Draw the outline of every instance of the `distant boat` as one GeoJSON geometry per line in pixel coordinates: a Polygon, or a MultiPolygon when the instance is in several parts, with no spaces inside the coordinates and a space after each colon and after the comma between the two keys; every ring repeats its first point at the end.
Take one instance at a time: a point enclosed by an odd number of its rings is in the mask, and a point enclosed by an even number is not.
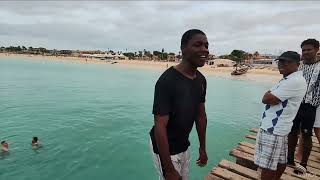
{"type": "Polygon", "coordinates": [[[240,69],[235,68],[237,69],[233,71],[232,70],[231,75],[240,75],[245,74],[248,70],[250,68],[246,67],[242,67],[244,68],[238,68],[240,69]]]}

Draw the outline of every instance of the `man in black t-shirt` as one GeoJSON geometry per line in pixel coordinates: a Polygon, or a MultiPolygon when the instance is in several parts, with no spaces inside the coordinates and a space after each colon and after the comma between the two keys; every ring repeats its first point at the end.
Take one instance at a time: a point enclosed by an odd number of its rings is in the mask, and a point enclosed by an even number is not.
{"type": "Polygon", "coordinates": [[[189,148],[190,144],[189,139],[189,135],[195,122],[200,144],[199,151],[199,157],[196,163],[201,167],[205,166],[208,160],[206,152],[206,131],[207,121],[205,109],[206,83],[206,79],[196,68],[204,66],[206,60],[209,54],[207,37],[202,31],[195,29],[191,29],[184,33],[181,40],[182,61],[176,66],[168,68],[160,77],[155,85],[154,102],[153,106],[154,124],[150,132],[151,144],[150,142],[154,163],[159,175],[159,180],[187,180],[189,173],[190,155],[189,148]]]}

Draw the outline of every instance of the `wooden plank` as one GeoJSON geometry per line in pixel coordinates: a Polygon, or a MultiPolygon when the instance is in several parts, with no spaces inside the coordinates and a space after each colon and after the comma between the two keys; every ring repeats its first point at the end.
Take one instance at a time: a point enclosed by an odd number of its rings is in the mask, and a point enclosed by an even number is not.
{"type": "MultiPolygon", "coordinates": [[[[317,180],[320,178],[316,176],[315,175],[311,176],[310,174],[302,175],[295,174],[293,171],[294,171],[294,169],[290,167],[287,167],[284,173],[285,174],[286,174],[297,179],[310,180],[317,180]]],[[[282,178],[285,176],[280,177],[282,178]]]]}
{"type": "MultiPolygon", "coordinates": [[[[258,180],[260,179],[260,173],[257,171],[241,166],[232,162],[226,160],[222,160],[219,164],[218,166],[219,166],[230,171],[240,175],[251,179],[258,180]]],[[[283,174],[281,177],[282,180],[300,180],[303,179],[299,177],[295,177],[287,174],[283,174]]]]}
{"type": "Polygon", "coordinates": [[[253,156],[252,154],[249,154],[241,151],[237,149],[234,149],[230,151],[230,155],[236,158],[242,159],[253,162],[254,157],[253,156]]]}
{"type": "Polygon", "coordinates": [[[255,151],[256,150],[245,146],[240,145],[236,147],[238,150],[245,152],[249,154],[250,154],[254,155],[255,151]]]}
{"type": "MultiPolygon", "coordinates": [[[[242,151],[238,149],[233,149],[230,153],[230,155],[240,159],[245,159],[243,160],[249,161],[253,163],[254,159],[254,157],[252,153],[253,152],[246,148],[240,148],[243,150],[247,150],[249,153],[242,151]]],[[[307,166],[308,170],[318,176],[320,176],[320,170],[311,166],[307,166]]],[[[292,175],[293,172],[294,176],[295,175],[292,170],[292,173],[288,172],[289,171],[285,171],[285,173],[292,175]]],[[[290,169],[288,166],[287,169],[290,169]]]]}
{"type": "Polygon", "coordinates": [[[224,179],[209,173],[204,179],[205,180],[224,180],[224,179]]]}
{"type": "MultiPolygon", "coordinates": [[[[253,160],[254,158],[252,154],[244,153],[246,152],[242,152],[239,150],[235,149],[230,152],[230,155],[235,157],[238,158],[242,158],[246,160],[247,161],[251,161],[253,164],[253,160]]],[[[301,177],[293,173],[293,169],[289,167],[287,167],[284,173],[289,175],[303,179],[306,179],[307,180],[307,178],[301,177]]],[[[320,170],[314,169],[312,168],[308,169],[317,175],[320,175],[320,170]]],[[[317,178],[319,178],[318,176],[317,178]]]]}
{"type": "Polygon", "coordinates": [[[255,149],[255,144],[254,144],[247,142],[243,141],[238,144],[240,145],[252,148],[253,149],[255,149]]]}
{"type": "Polygon", "coordinates": [[[320,147],[317,147],[313,146],[312,149],[313,150],[311,151],[318,152],[320,153],[320,147]]]}
{"type": "Polygon", "coordinates": [[[248,168],[244,167],[232,162],[226,160],[222,160],[218,165],[219,166],[230,171],[245,177],[252,179],[259,179],[259,174],[258,172],[248,168]]]}
{"type": "Polygon", "coordinates": [[[256,140],[256,135],[246,135],[245,137],[248,139],[255,140],[256,140]]]}
{"type": "MultiPolygon", "coordinates": [[[[260,179],[260,173],[257,171],[244,167],[229,161],[225,160],[224,160],[219,163],[219,166],[229,170],[233,172],[249,178],[251,179],[255,179],[256,180],[260,179]]],[[[304,179],[298,176],[299,175],[291,176],[290,174],[284,173],[281,177],[282,180],[299,180],[304,179]]],[[[293,174],[293,169],[292,172],[293,174]]]]}
{"type": "MultiPolygon", "coordinates": [[[[310,157],[313,161],[317,162],[320,162],[320,153],[319,152],[311,151],[310,155],[309,159],[310,157]]],[[[296,153],[298,151],[298,147],[297,146],[296,153]]]]}
{"type": "Polygon", "coordinates": [[[283,173],[280,179],[283,180],[301,180],[302,178],[294,176],[290,175],[292,174],[283,173]]]}
{"type": "MultiPolygon", "coordinates": [[[[312,139],[313,143],[315,143],[319,144],[319,142],[316,136],[313,134],[312,139]]],[[[249,130],[250,132],[254,133],[258,133],[259,129],[255,128],[253,128],[249,130]]]]}
{"type": "MultiPolygon", "coordinates": [[[[313,148],[310,155],[311,159],[312,160],[316,162],[320,162],[320,153],[315,151],[314,150],[314,146],[313,148]],[[314,157],[311,157],[312,156],[314,157]]],[[[245,141],[241,142],[238,144],[244,146],[254,149],[255,149],[255,144],[254,144],[247,142],[243,142],[245,141]]]]}
{"type": "MultiPolygon", "coordinates": [[[[320,148],[314,147],[312,147],[312,150],[311,155],[316,156],[320,161],[319,157],[320,159],[320,148]]],[[[255,144],[254,144],[247,142],[243,141],[238,144],[241,145],[249,147],[254,149],[255,148],[255,144]]]]}
{"type": "MultiPolygon", "coordinates": [[[[307,177],[311,177],[313,176],[308,176],[304,177],[300,175],[296,175],[293,171],[295,169],[288,167],[287,167],[285,171],[285,174],[282,175],[281,179],[305,179],[307,180],[307,177]]],[[[249,155],[251,153],[253,156],[252,151],[248,150],[250,149],[250,148],[254,150],[255,149],[255,145],[251,143],[245,142],[240,142],[239,144],[240,148],[238,149],[242,150],[240,149],[247,151],[249,155]],[[248,147],[249,149],[247,149],[248,147]]],[[[316,179],[319,177],[315,177],[315,176],[311,179],[316,179]]]]}
{"type": "Polygon", "coordinates": [[[211,174],[215,175],[216,176],[220,177],[224,179],[231,180],[249,180],[249,178],[247,178],[232,172],[220,167],[216,167],[212,169],[211,174]]]}
{"type": "MultiPolygon", "coordinates": [[[[308,165],[309,166],[315,168],[320,169],[320,162],[316,159],[317,158],[313,156],[309,156],[308,165]]],[[[255,151],[254,149],[244,146],[240,145],[236,148],[239,150],[247,153],[250,154],[254,155],[255,151]]],[[[295,160],[296,162],[298,161],[296,160],[295,160]]]]}
{"type": "MultiPolygon", "coordinates": [[[[312,151],[309,158],[311,161],[318,162],[320,163],[320,154],[316,152],[314,152],[312,151]]],[[[240,147],[246,149],[246,148],[253,149],[253,153],[255,148],[255,147],[256,146],[250,143],[244,142],[240,142],[238,147],[240,147]]]]}
{"type": "Polygon", "coordinates": [[[243,166],[256,171],[258,168],[258,166],[254,164],[253,160],[254,158],[253,154],[251,154],[241,151],[237,149],[234,149],[230,151],[229,155],[234,156],[232,157],[236,157],[236,163],[243,166]]]}
{"type": "MultiPolygon", "coordinates": [[[[246,135],[245,137],[248,139],[255,140],[256,140],[256,135],[246,135]]],[[[312,143],[314,147],[320,148],[320,144],[313,141],[313,143],[312,143]]]]}
{"type": "MultiPolygon", "coordinates": [[[[238,146],[234,149],[230,151],[230,155],[237,158],[237,163],[243,164],[244,166],[226,160],[222,160],[218,165],[218,166],[213,168],[209,174],[203,180],[238,180],[236,179],[243,180],[252,179],[257,180],[261,177],[258,171],[256,171],[257,167],[254,163],[255,144],[250,143],[246,142],[240,142],[238,146]]],[[[320,145],[317,139],[313,135],[313,144],[312,151],[309,158],[308,165],[308,170],[314,174],[299,175],[295,174],[293,168],[287,167],[284,173],[280,179],[287,180],[316,180],[320,179],[320,145]]],[[[256,140],[256,135],[247,135],[246,138],[256,140]]],[[[257,133],[259,129],[255,128],[251,128],[249,132],[257,133]]]]}
{"type": "Polygon", "coordinates": [[[248,131],[255,133],[258,133],[259,129],[257,128],[252,128],[248,131]]]}

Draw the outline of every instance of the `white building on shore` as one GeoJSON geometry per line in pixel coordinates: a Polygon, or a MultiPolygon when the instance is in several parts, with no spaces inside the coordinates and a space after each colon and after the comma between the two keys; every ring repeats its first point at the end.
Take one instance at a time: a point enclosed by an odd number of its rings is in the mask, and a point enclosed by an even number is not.
{"type": "Polygon", "coordinates": [[[129,58],[125,56],[121,53],[114,53],[114,54],[109,52],[108,53],[100,54],[83,54],[79,55],[82,57],[91,58],[96,58],[102,60],[128,60],[129,58]]]}

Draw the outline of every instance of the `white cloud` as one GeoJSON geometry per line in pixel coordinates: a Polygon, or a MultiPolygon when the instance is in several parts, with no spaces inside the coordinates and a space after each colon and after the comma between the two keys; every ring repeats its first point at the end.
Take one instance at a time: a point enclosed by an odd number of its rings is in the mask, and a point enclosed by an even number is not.
{"type": "Polygon", "coordinates": [[[319,38],[320,32],[320,26],[318,22],[320,3],[316,2],[290,1],[277,2],[273,1],[267,2],[256,2],[234,1],[230,2],[206,1],[177,1],[173,2],[167,1],[136,1],[132,2],[126,1],[115,2],[107,1],[62,1],[50,2],[28,1],[4,2],[0,1],[0,45],[10,45],[41,46],[49,48],[66,49],[100,49],[129,50],[136,51],[145,49],[152,50],[159,50],[163,48],[168,51],[178,52],[181,35],[190,28],[197,28],[203,30],[207,35],[210,45],[210,50],[217,54],[229,53],[234,49],[242,49],[250,52],[255,51],[274,53],[278,50],[293,50],[300,51],[299,46],[301,41],[310,37],[319,38]]]}

